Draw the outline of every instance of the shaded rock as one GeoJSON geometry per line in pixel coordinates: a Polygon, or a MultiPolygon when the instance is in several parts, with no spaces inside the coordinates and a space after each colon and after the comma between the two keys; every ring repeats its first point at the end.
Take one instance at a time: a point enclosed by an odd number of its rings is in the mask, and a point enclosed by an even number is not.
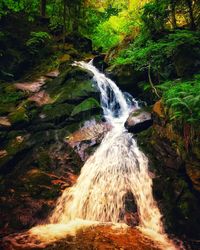
{"type": "Polygon", "coordinates": [[[93,59],[93,65],[101,71],[103,72],[108,66],[108,64],[104,61],[106,54],[100,54],[102,55],[95,56],[93,59]]]}
{"type": "Polygon", "coordinates": [[[88,111],[91,110],[89,111],[96,109],[100,110],[101,107],[99,103],[96,99],[92,98],[89,98],[85,100],[76,106],[73,110],[71,114],[71,116],[74,116],[80,114],[82,112],[88,111]]]}
{"type": "Polygon", "coordinates": [[[89,95],[93,92],[95,92],[92,81],[91,82],[92,76],[91,74],[90,74],[85,70],[79,68],[79,67],[72,66],[68,66],[64,73],[60,74],[57,78],[48,83],[47,87],[46,85],[46,90],[53,99],[57,102],[61,103],[66,102],[70,99],[73,103],[74,102],[81,99],[81,98],[89,95]]]}
{"type": "Polygon", "coordinates": [[[74,48],[78,50],[78,51],[85,52],[91,52],[92,50],[92,41],[89,39],[80,35],[81,34],[76,33],[73,33],[69,34],[69,35],[65,37],[65,41],[66,43],[70,43],[73,44],[74,48]]]}
{"type": "Polygon", "coordinates": [[[61,63],[68,62],[71,58],[72,57],[68,54],[63,54],[65,55],[61,55],[63,56],[59,58],[59,62],[61,63]]]}
{"type": "Polygon", "coordinates": [[[19,125],[20,127],[23,126],[29,122],[29,118],[26,108],[23,106],[19,106],[17,109],[9,114],[8,117],[11,123],[11,124],[15,125],[19,125]]]}
{"type": "Polygon", "coordinates": [[[138,133],[144,130],[149,128],[149,127],[153,125],[153,121],[151,115],[151,113],[141,110],[133,110],[135,111],[131,112],[126,122],[125,121],[125,126],[128,131],[134,133],[138,133]]]}
{"type": "Polygon", "coordinates": [[[57,124],[62,122],[63,121],[68,119],[69,118],[74,107],[74,105],[69,104],[65,103],[63,104],[55,103],[53,104],[49,104],[44,106],[40,114],[40,121],[36,121],[38,122],[50,122],[55,123],[57,124]]]}
{"type": "Polygon", "coordinates": [[[192,182],[193,186],[195,190],[200,191],[200,166],[199,162],[191,162],[193,161],[186,163],[186,171],[188,175],[192,182]]]}
{"type": "Polygon", "coordinates": [[[130,93],[135,97],[137,97],[141,92],[141,90],[139,88],[137,83],[141,81],[145,81],[149,78],[147,78],[147,74],[145,72],[141,72],[136,70],[133,65],[126,64],[128,65],[114,65],[106,69],[105,72],[108,77],[115,81],[120,88],[121,89],[130,93]]]}

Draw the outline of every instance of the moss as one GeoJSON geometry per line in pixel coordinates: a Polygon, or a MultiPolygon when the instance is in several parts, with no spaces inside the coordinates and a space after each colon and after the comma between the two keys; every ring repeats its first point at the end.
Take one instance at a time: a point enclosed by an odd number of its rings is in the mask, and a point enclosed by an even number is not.
{"type": "Polygon", "coordinates": [[[51,160],[47,151],[45,150],[40,150],[40,151],[37,157],[37,161],[38,165],[41,170],[48,170],[51,163],[51,160]]]}
{"type": "Polygon", "coordinates": [[[45,116],[44,121],[58,121],[58,123],[61,119],[65,119],[70,116],[71,112],[71,111],[74,107],[74,105],[68,104],[67,103],[63,104],[59,104],[55,103],[57,104],[49,104],[44,106],[42,110],[42,114],[46,115],[45,116]]]}
{"type": "Polygon", "coordinates": [[[99,103],[96,99],[92,98],[89,98],[85,100],[75,107],[72,112],[71,115],[74,116],[82,112],[94,109],[95,108],[100,108],[100,104],[99,103]]]}
{"type": "Polygon", "coordinates": [[[21,106],[17,108],[14,112],[10,113],[8,117],[12,124],[17,124],[21,123],[23,124],[29,122],[29,118],[26,111],[25,107],[21,106]]]}
{"type": "Polygon", "coordinates": [[[53,94],[53,98],[56,102],[61,103],[68,101],[74,101],[72,102],[79,100],[84,97],[89,95],[92,93],[96,92],[93,86],[92,87],[92,82],[89,80],[84,80],[80,82],[76,80],[70,80],[69,82],[60,89],[57,89],[53,94]]]}

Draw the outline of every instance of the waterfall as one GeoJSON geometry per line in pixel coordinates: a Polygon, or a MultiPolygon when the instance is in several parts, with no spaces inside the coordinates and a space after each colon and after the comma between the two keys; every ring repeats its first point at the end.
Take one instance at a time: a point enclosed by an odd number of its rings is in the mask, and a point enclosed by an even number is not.
{"type": "Polygon", "coordinates": [[[95,152],[86,162],[82,168],[81,173],[74,186],[65,190],[57,202],[56,207],[48,222],[52,224],[65,224],[77,219],[89,221],[120,223],[124,223],[125,201],[126,194],[131,192],[135,199],[137,206],[140,221],[139,225],[139,229],[147,235],[160,243],[164,249],[177,249],[168,238],[164,231],[161,214],[155,201],[152,194],[152,180],[148,171],[148,159],[140,150],[137,145],[136,140],[124,129],[124,124],[131,110],[138,109],[138,104],[134,99],[132,104],[128,103],[125,97],[115,83],[97,70],[91,63],[79,62],[74,64],[93,73],[95,81],[101,94],[101,103],[105,119],[112,125],[112,129],[108,132],[95,152]]]}

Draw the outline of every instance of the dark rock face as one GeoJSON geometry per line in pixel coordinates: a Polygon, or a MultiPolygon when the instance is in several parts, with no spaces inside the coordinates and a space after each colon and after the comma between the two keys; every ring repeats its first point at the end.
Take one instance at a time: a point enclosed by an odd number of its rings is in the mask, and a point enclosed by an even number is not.
{"type": "Polygon", "coordinates": [[[129,116],[126,122],[125,123],[125,127],[128,131],[129,132],[134,133],[138,133],[149,128],[149,127],[153,125],[153,121],[151,115],[152,114],[142,110],[134,110],[129,116]]]}
{"type": "Polygon", "coordinates": [[[176,234],[183,238],[190,239],[195,245],[195,240],[199,239],[200,235],[199,225],[200,221],[199,200],[200,195],[199,192],[199,161],[196,152],[195,142],[188,152],[184,137],[182,134],[181,124],[177,129],[177,125],[167,119],[164,108],[161,101],[158,101],[154,107],[154,123],[152,128],[142,132],[137,135],[137,140],[142,150],[148,156],[150,170],[154,173],[155,177],[153,180],[153,186],[154,196],[158,203],[162,213],[164,216],[164,222],[167,232],[176,234]]]}
{"type": "Polygon", "coordinates": [[[138,83],[142,81],[147,81],[148,77],[147,76],[147,72],[144,71],[144,72],[137,71],[132,65],[115,65],[106,69],[105,72],[108,77],[115,81],[120,88],[121,90],[126,91],[130,93],[135,97],[137,97],[141,92],[141,91],[138,86],[138,83]]]}
{"type": "Polygon", "coordinates": [[[99,98],[93,85],[92,76],[82,69],[70,65],[58,76],[50,74],[38,88],[31,82],[21,83],[19,86],[26,89],[18,89],[12,84],[2,84],[0,87],[2,91],[0,103],[0,213],[0,235],[4,235],[29,228],[45,220],[55,205],[57,199],[63,189],[72,185],[75,181],[83,163],[78,154],[74,151],[72,147],[65,142],[65,137],[81,127],[85,121],[93,118],[100,119],[99,115],[100,111],[99,98]],[[31,89],[35,91],[27,91],[31,89]]]}
{"type": "Polygon", "coordinates": [[[100,54],[102,55],[95,56],[93,60],[93,65],[101,71],[104,72],[104,71],[108,66],[108,65],[104,60],[106,55],[104,54],[100,54]]]}
{"type": "Polygon", "coordinates": [[[73,33],[68,36],[66,36],[65,41],[66,43],[70,43],[73,44],[74,48],[82,52],[92,52],[92,41],[89,39],[85,37],[83,37],[79,34],[75,33],[73,33]]]}

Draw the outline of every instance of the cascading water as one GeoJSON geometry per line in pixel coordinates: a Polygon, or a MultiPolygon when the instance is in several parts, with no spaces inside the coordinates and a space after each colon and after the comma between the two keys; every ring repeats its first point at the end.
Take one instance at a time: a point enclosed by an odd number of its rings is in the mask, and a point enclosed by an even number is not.
{"type": "Polygon", "coordinates": [[[176,249],[172,242],[168,239],[164,231],[161,219],[161,215],[156,203],[153,198],[152,191],[152,180],[148,171],[148,159],[139,149],[136,142],[128,132],[124,129],[124,124],[129,115],[130,111],[134,109],[139,109],[138,104],[135,100],[134,106],[130,107],[127,102],[125,97],[113,81],[109,79],[95,68],[91,63],[79,62],[74,64],[92,72],[101,94],[101,103],[105,118],[112,126],[111,131],[107,133],[101,144],[94,154],[89,158],[83,167],[76,184],[71,188],[64,191],[56,206],[55,210],[50,218],[50,223],[66,223],[78,219],[103,222],[111,222],[115,223],[124,222],[123,214],[125,210],[124,196],[130,191],[134,196],[137,204],[140,222],[139,228],[153,239],[161,243],[164,249],[176,249]]]}
{"type": "Polygon", "coordinates": [[[68,235],[74,235],[78,229],[101,223],[111,222],[113,224],[124,225],[125,219],[125,202],[127,194],[132,193],[136,201],[139,218],[139,229],[150,238],[156,242],[160,249],[167,250],[175,250],[177,249],[173,243],[167,236],[164,231],[160,212],[153,198],[152,191],[152,180],[148,171],[148,159],[139,149],[135,140],[125,129],[124,124],[128,117],[130,112],[139,109],[138,104],[134,99],[132,105],[119,89],[114,82],[109,79],[95,68],[91,63],[79,62],[74,64],[92,72],[93,74],[101,95],[101,103],[105,118],[112,128],[105,136],[100,145],[92,156],[87,160],[82,169],[79,178],[74,186],[65,190],[59,199],[53,212],[49,219],[49,224],[41,225],[34,227],[25,233],[9,238],[13,245],[20,247],[23,241],[30,249],[36,245],[45,248],[46,244],[52,243],[68,235]]]}

